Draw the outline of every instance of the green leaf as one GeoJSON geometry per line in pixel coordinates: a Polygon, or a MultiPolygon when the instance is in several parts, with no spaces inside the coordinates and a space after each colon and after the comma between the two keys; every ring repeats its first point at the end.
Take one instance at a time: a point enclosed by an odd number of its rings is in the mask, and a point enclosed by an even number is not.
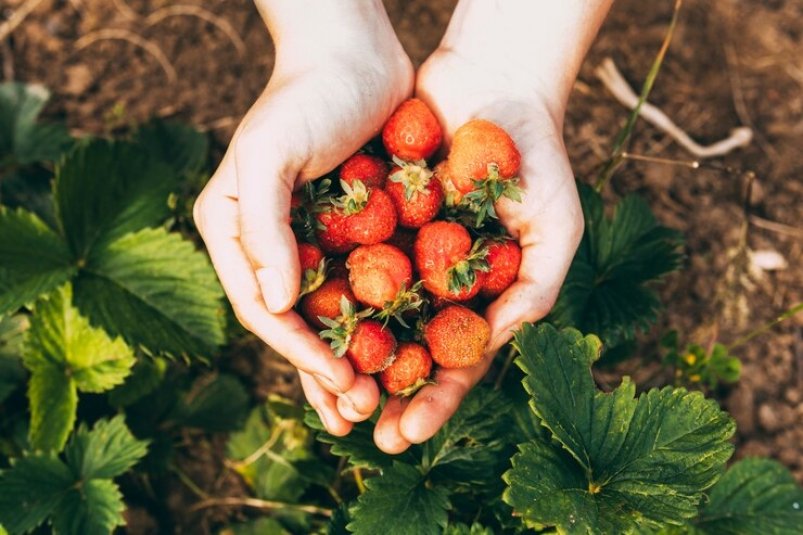
{"type": "Polygon", "coordinates": [[[712,535],[775,535],[803,533],[803,490],[796,483],[791,473],[782,465],[770,459],[748,458],[734,464],[711,490],[706,501],[702,505],[698,518],[693,521],[697,533],[712,535]]]}
{"type": "Polygon", "coordinates": [[[110,404],[117,407],[125,407],[134,403],[138,400],[154,391],[159,385],[164,378],[167,368],[167,363],[163,358],[140,358],[133,368],[131,373],[126,379],[124,383],[116,387],[108,393],[108,399],[110,404]]]}
{"type": "Polygon", "coordinates": [[[729,440],[735,429],[732,419],[699,393],[690,393],[683,389],[654,389],[635,398],[635,387],[627,378],[611,394],[597,391],[589,368],[600,352],[600,341],[594,336],[583,337],[575,330],[558,331],[548,323],[537,326],[525,325],[516,336],[515,344],[521,354],[516,362],[526,373],[524,384],[531,397],[531,408],[553,437],[550,441],[535,439],[519,446],[520,451],[512,460],[513,468],[504,475],[508,486],[503,498],[528,522],[557,527],[567,533],[605,532],[626,533],[656,528],[663,524],[677,525],[694,516],[703,493],[716,482],[733,450],[729,440]]]}
{"type": "Polygon", "coordinates": [[[304,422],[313,429],[318,431],[317,438],[320,442],[331,444],[331,453],[336,456],[347,457],[350,466],[360,468],[369,468],[374,469],[390,467],[394,460],[410,463],[417,463],[417,459],[410,449],[399,455],[388,455],[377,448],[373,440],[373,433],[375,425],[376,415],[369,420],[355,424],[351,432],[347,436],[338,437],[327,433],[316,412],[308,406],[304,422]]]}
{"type": "Polygon", "coordinates": [[[73,488],[65,495],[53,514],[52,522],[55,533],[67,535],[109,535],[116,527],[125,525],[125,520],[122,513],[126,509],[121,494],[116,484],[107,479],[93,479],[84,482],[73,488]]]}
{"type": "Polygon", "coordinates": [[[144,148],[153,156],[170,165],[177,174],[184,175],[197,173],[202,170],[207,160],[209,148],[209,137],[191,126],[172,121],[164,121],[156,119],[142,126],[136,132],[134,138],[135,143],[144,148]]]}
{"type": "Polygon", "coordinates": [[[285,529],[280,522],[272,518],[267,517],[263,517],[250,522],[230,525],[226,528],[220,531],[218,535],[290,535],[290,532],[285,529]]]}
{"type": "Polygon", "coordinates": [[[488,474],[500,474],[503,466],[508,464],[506,457],[500,454],[506,444],[506,439],[513,424],[508,416],[510,409],[510,404],[500,393],[488,388],[478,387],[471,391],[462,403],[459,409],[434,437],[423,445],[423,466],[430,471],[434,479],[462,485],[469,485],[474,488],[496,482],[489,480],[488,474]]]}
{"type": "Polygon", "coordinates": [[[0,84],[0,162],[7,159],[22,165],[45,161],[54,161],[71,145],[71,139],[63,125],[38,123],[37,119],[50,96],[49,91],[41,85],[7,82],[0,84]]]}
{"type": "Polygon", "coordinates": [[[646,330],[655,321],[661,305],[657,295],[650,285],[667,274],[678,269],[682,260],[682,237],[678,232],[660,225],[644,200],[634,195],[623,198],[616,207],[612,218],[605,218],[602,197],[587,185],[579,184],[585,219],[585,232],[556,304],[549,318],[559,326],[572,326],[584,332],[596,332],[607,346],[613,346],[633,338],[637,329],[646,330]]]}
{"type": "Polygon", "coordinates": [[[310,448],[311,437],[309,431],[298,418],[283,417],[277,407],[282,401],[273,399],[267,403],[252,410],[243,430],[232,434],[227,445],[227,457],[232,460],[235,469],[261,499],[291,502],[297,501],[308,487],[310,479],[296,467],[296,462],[313,458],[310,448]]]}
{"type": "Polygon", "coordinates": [[[47,366],[39,369],[31,375],[28,386],[28,393],[31,409],[31,421],[29,431],[29,441],[32,448],[47,451],[60,451],[74,425],[78,400],[77,391],[74,381],[64,373],[64,369],[54,366],[47,366]]]}
{"type": "Polygon", "coordinates": [[[350,512],[353,519],[346,528],[358,535],[374,535],[382,533],[388,533],[391,528],[394,535],[416,535],[441,534],[447,525],[448,519],[447,511],[450,506],[447,492],[443,487],[427,485],[424,475],[416,468],[395,461],[390,468],[385,469],[380,477],[374,477],[366,480],[367,491],[360,496],[357,504],[350,512]]]}
{"type": "Polygon", "coordinates": [[[0,315],[16,311],[19,307],[36,300],[39,296],[56,288],[68,280],[75,271],[68,251],[62,239],[35,215],[22,209],[11,210],[0,205],[0,315]]]}
{"type": "Polygon", "coordinates": [[[449,525],[444,532],[444,535],[494,535],[494,531],[477,523],[474,523],[470,526],[458,523],[459,524],[449,524],[449,525]]]}
{"type": "Polygon", "coordinates": [[[28,532],[43,523],[52,513],[58,505],[63,495],[73,483],[72,475],[67,467],[53,455],[34,455],[12,461],[12,467],[0,474],[0,522],[11,534],[28,532]]]}
{"type": "Polygon", "coordinates": [[[23,346],[24,334],[29,326],[28,317],[20,314],[13,316],[0,317],[0,404],[24,381],[26,375],[20,360],[23,346]]]}
{"type": "Polygon", "coordinates": [[[72,304],[72,289],[70,285],[65,285],[49,296],[39,300],[36,304],[23,359],[25,365],[34,375],[44,368],[57,368],[67,378],[73,381],[80,391],[97,393],[103,392],[124,381],[135,361],[133,352],[122,339],[109,337],[103,330],[91,326],[72,304]]]}
{"type": "Polygon", "coordinates": [[[88,259],[84,269],[74,283],[76,304],[92,321],[104,327],[108,332],[123,336],[132,344],[141,344],[155,353],[164,352],[171,354],[208,354],[224,342],[222,296],[222,291],[207,257],[196,249],[192,243],[160,228],[144,229],[97,248],[88,259]]]}
{"type": "Polygon", "coordinates": [[[124,473],[136,464],[147,453],[148,441],[137,440],[126,427],[123,416],[117,416],[109,420],[99,420],[90,432],[84,423],[76,430],[65,449],[65,455],[68,466],[72,469],[77,478],[85,481],[91,479],[111,479],[124,473]]]}
{"type": "Polygon", "coordinates": [[[201,428],[213,432],[231,431],[241,428],[246,419],[249,406],[249,395],[242,383],[235,376],[224,374],[216,376],[209,376],[198,379],[186,399],[181,403],[173,417],[177,421],[184,426],[201,428]]]}
{"type": "Polygon", "coordinates": [[[126,234],[162,224],[170,213],[167,203],[167,196],[177,185],[177,174],[171,167],[142,148],[128,143],[112,143],[102,140],[94,140],[83,144],[71,153],[57,168],[54,186],[54,196],[60,221],[68,244],[75,258],[86,260],[97,244],[110,242],[126,234]]]}

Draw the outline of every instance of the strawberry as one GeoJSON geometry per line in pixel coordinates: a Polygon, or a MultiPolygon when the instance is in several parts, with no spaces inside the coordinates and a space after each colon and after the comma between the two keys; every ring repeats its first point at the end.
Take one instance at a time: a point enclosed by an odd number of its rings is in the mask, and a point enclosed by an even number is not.
{"type": "Polygon", "coordinates": [[[301,287],[299,297],[310,293],[316,290],[322,285],[326,278],[327,262],[318,246],[306,243],[300,243],[298,246],[298,252],[301,271],[301,287]]]}
{"type": "Polygon", "coordinates": [[[489,266],[489,270],[481,286],[480,293],[485,298],[493,299],[499,296],[516,280],[522,257],[522,251],[518,244],[512,239],[506,239],[501,241],[493,241],[487,246],[488,253],[486,259],[489,266]]]}
{"type": "Polygon", "coordinates": [[[471,237],[465,227],[455,222],[437,221],[425,225],[420,229],[414,247],[415,264],[421,276],[424,287],[436,296],[458,301],[465,301],[477,295],[488,267],[485,257],[487,253],[480,239],[472,245],[471,237]]]}
{"type": "Polygon", "coordinates": [[[335,357],[339,358],[345,355],[352,364],[357,372],[368,374],[380,372],[393,362],[396,345],[396,341],[391,331],[375,320],[363,319],[372,314],[372,308],[357,313],[353,304],[344,297],[340,302],[340,313],[335,319],[327,318],[320,319],[328,329],[321,331],[318,335],[323,339],[329,339],[335,357]]]}
{"type": "Polygon", "coordinates": [[[351,251],[357,245],[349,239],[346,216],[331,207],[328,211],[323,211],[316,214],[317,226],[315,234],[317,241],[322,249],[328,253],[341,254],[351,251]]]}
{"type": "Polygon", "coordinates": [[[413,98],[407,100],[400,105],[388,120],[383,129],[382,136],[383,143],[388,153],[407,161],[425,160],[432,156],[440,147],[443,137],[443,131],[436,117],[425,103],[419,99],[413,98]]]}
{"type": "Polygon", "coordinates": [[[462,201],[463,193],[457,190],[449,170],[447,159],[438,163],[435,167],[433,172],[435,177],[441,185],[445,198],[445,202],[448,207],[456,206],[462,201]]]}
{"type": "Polygon", "coordinates": [[[355,180],[352,185],[345,182],[341,182],[345,194],[332,202],[344,219],[345,239],[353,243],[367,245],[379,243],[384,241],[391,237],[396,228],[397,216],[392,200],[383,190],[375,188],[369,190],[360,180],[355,180]]]}
{"type": "Polygon", "coordinates": [[[392,364],[395,358],[396,340],[389,328],[385,328],[381,323],[373,320],[360,321],[352,335],[350,347],[345,354],[358,373],[371,374],[380,372],[392,364]]]}
{"type": "Polygon", "coordinates": [[[327,280],[316,290],[303,297],[301,304],[301,312],[308,322],[320,328],[324,328],[327,325],[320,318],[334,319],[340,314],[341,308],[341,302],[345,299],[347,303],[355,304],[356,300],[347,280],[343,278],[331,278],[327,280]]]}
{"type": "Polygon", "coordinates": [[[424,339],[428,347],[434,362],[445,368],[464,368],[477,365],[483,358],[490,336],[490,328],[487,322],[480,316],[467,308],[460,306],[450,306],[438,312],[432,320],[425,326],[424,339]]]}
{"type": "Polygon", "coordinates": [[[432,366],[432,359],[425,347],[415,343],[400,343],[396,350],[396,356],[392,364],[380,373],[379,380],[389,394],[407,396],[411,395],[427,382],[432,366]]]}
{"type": "Polygon", "coordinates": [[[370,306],[382,309],[387,302],[392,302],[402,289],[411,285],[412,275],[412,266],[408,257],[400,250],[392,245],[382,244],[375,244],[357,247],[348,257],[346,265],[349,271],[349,279],[353,293],[359,301],[370,306]]]}
{"type": "Polygon", "coordinates": [[[384,161],[377,157],[366,154],[355,154],[345,161],[341,166],[339,173],[340,180],[353,185],[354,181],[359,180],[368,188],[380,188],[384,187],[388,169],[384,161]]]}
{"type": "Polygon", "coordinates": [[[394,157],[396,164],[390,175],[390,180],[385,189],[393,201],[397,211],[399,225],[409,228],[419,228],[433,219],[438,213],[443,202],[444,196],[442,188],[439,182],[432,178],[434,173],[426,167],[426,162],[422,160],[414,163],[407,163],[394,157]]]}
{"type": "Polygon", "coordinates": [[[481,119],[474,119],[461,126],[455,133],[448,157],[448,174],[455,188],[464,195],[463,200],[476,215],[478,227],[488,217],[497,218],[493,204],[503,196],[521,202],[521,189],[517,187],[518,180],[517,175],[521,161],[521,156],[514,142],[504,130],[492,122],[481,119]]]}

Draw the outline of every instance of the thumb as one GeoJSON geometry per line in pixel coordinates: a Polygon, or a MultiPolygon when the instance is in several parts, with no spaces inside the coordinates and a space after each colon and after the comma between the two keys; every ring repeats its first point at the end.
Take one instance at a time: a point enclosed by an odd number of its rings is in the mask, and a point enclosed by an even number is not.
{"type": "Polygon", "coordinates": [[[292,308],[298,296],[300,284],[300,270],[296,240],[290,225],[290,204],[295,175],[281,156],[282,152],[278,144],[271,145],[271,136],[261,137],[258,129],[244,134],[238,139],[235,149],[235,160],[238,178],[238,199],[240,215],[240,241],[252,265],[268,310],[273,313],[283,313],[292,308]]]}

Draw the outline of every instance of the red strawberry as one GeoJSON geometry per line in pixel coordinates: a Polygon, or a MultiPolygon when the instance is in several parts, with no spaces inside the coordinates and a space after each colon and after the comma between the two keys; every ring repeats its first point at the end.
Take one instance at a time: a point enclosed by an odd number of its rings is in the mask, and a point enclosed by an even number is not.
{"type": "Polygon", "coordinates": [[[414,343],[400,343],[396,350],[396,357],[392,364],[379,374],[380,382],[388,393],[394,395],[410,395],[426,383],[432,368],[432,360],[428,351],[421,345],[414,343]]]}
{"type": "Polygon", "coordinates": [[[460,306],[451,306],[441,310],[424,328],[424,339],[430,351],[433,361],[444,368],[464,368],[477,365],[483,358],[490,336],[490,328],[487,322],[480,316],[467,308],[460,306]]]}
{"type": "Polygon", "coordinates": [[[354,294],[359,301],[370,306],[382,309],[387,302],[392,302],[400,291],[410,287],[412,279],[412,266],[408,257],[404,253],[394,246],[385,244],[375,244],[366,246],[361,246],[354,250],[348,257],[346,265],[349,271],[349,280],[354,294]]]}
{"type": "Polygon", "coordinates": [[[457,189],[463,193],[468,193],[475,188],[474,181],[485,180],[488,176],[488,166],[492,164],[498,168],[499,179],[508,180],[516,177],[520,167],[521,157],[516,145],[504,129],[489,121],[481,119],[473,119],[460,127],[455,132],[448,158],[448,168],[454,184],[457,189]]]}
{"type": "Polygon", "coordinates": [[[340,254],[347,253],[357,245],[349,239],[347,221],[345,216],[334,208],[328,211],[323,211],[316,214],[317,225],[316,232],[316,237],[318,242],[322,249],[328,253],[340,254]]]}
{"type": "Polygon", "coordinates": [[[391,331],[375,320],[369,320],[363,319],[372,313],[370,309],[357,313],[353,304],[343,297],[340,302],[340,313],[336,319],[323,318],[323,322],[328,329],[321,331],[318,335],[323,339],[329,339],[335,357],[341,357],[345,355],[350,361],[357,372],[369,374],[381,371],[392,363],[396,346],[396,341],[391,331]]]}
{"type": "Polygon", "coordinates": [[[513,239],[507,239],[503,241],[493,241],[487,246],[488,252],[486,259],[489,266],[489,270],[481,286],[480,293],[483,297],[492,299],[497,297],[516,280],[521,262],[522,252],[518,244],[513,239]]]}
{"type": "Polygon", "coordinates": [[[408,161],[425,160],[434,154],[440,146],[443,138],[442,129],[436,117],[424,102],[415,98],[404,101],[391,116],[385,125],[382,134],[383,143],[388,153],[408,161]]]}
{"type": "Polygon", "coordinates": [[[341,166],[339,174],[339,179],[353,185],[355,180],[360,180],[367,188],[380,188],[384,187],[388,169],[384,161],[377,157],[365,154],[355,154],[345,161],[341,166]]]}
{"type": "Polygon", "coordinates": [[[318,318],[322,317],[332,319],[337,318],[341,311],[341,302],[343,299],[352,304],[356,303],[356,299],[350,288],[348,281],[342,278],[331,278],[327,280],[316,290],[303,297],[301,304],[301,310],[302,314],[308,322],[319,328],[324,328],[327,326],[318,318]]]}
{"type": "Polygon", "coordinates": [[[317,246],[306,243],[299,243],[298,248],[299,259],[301,270],[301,284],[299,297],[310,293],[316,290],[322,285],[326,278],[326,273],[327,263],[321,251],[317,246]]]}
{"type": "Polygon", "coordinates": [[[486,219],[497,217],[494,205],[502,196],[520,202],[522,190],[517,186],[518,180],[517,175],[521,160],[520,154],[513,141],[505,131],[493,123],[480,119],[474,119],[460,127],[455,133],[447,164],[449,177],[456,190],[463,195],[462,201],[475,214],[477,227],[481,226],[486,219]]]}
{"type": "Polygon", "coordinates": [[[463,193],[457,190],[449,170],[448,164],[448,160],[444,160],[437,164],[434,169],[434,174],[441,186],[444,193],[446,206],[454,206],[460,203],[462,199],[463,193]]]}
{"type": "Polygon", "coordinates": [[[358,373],[369,374],[380,372],[388,367],[394,360],[396,345],[396,340],[389,328],[385,328],[381,323],[373,320],[365,320],[358,323],[351,337],[351,341],[346,355],[358,373]]]}
{"type": "Polygon", "coordinates": [[[385,190],[391,198],[397,210],[399,225],[409,228],[419,228],[433,219],[439,211],[443,202],[444,196],[442,188],[439,182],[433,178],[433,173],[425,166],[425,162],[407,163],[397,160],[400,165],[394,168],[390,176],[390,180],[386,186],[385,190]]]}
{"type": "Polygon", "coordinates": [[[475,296],[479,291],[485,272],[488,268],[484,258],[487,253],[479,240],[472,246],[471,238],[467,230],[456,222],[436,221],[425,225],[420,229],[414,247],[415,264],[421,276],[424,287],[436,296],[458,301],[465,301],[475,296]]]}
{"type": "Polygon", "coordinates": [[[358,244],[369,245],[382,242],[390,238],[395,230],[397,222],[397,215],[391,199],[382,189],[367,189],[361,181],[357,180],[351,185],[345,182],[340,182],[346,194],[332,202],[343,216],[345,231],[345,238],[350,242],[358,244]]]}

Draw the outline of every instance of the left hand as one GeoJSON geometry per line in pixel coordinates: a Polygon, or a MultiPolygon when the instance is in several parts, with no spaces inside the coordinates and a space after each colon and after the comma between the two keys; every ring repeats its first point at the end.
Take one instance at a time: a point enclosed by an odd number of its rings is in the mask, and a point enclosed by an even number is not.
{"type": "Polygon", "coordinates": [[[521,246],[523,255],[518,280],[487,308],[486,317],[492,330],[485,358],[478,366],[466,369],[440,369],[435,376],[436,384],[426,386],[410,399],[390,397],[376,426],[374,438],[379,448],[388,453],[399,453],[414,443],[420,443],[432,437],[454,413],[470,389],[486,374],[497,351],[511,339],[513,333],[521,324],[543,318],[553,306],[583,233],[583,217],[575,182],[563,142],[562,129],[564,99],[541,88],[549,85],[516,79],[515,70],[468,57],[448,48],[436,51],[419,70],[416,94],[431,107],[444,127],[447,143],[456,128],[473,118],[482,118],[495,122],[511,135],[522,155],[519,184],[525,192],[521,203],[502,198],[496,206],[500,221],[521,246]]]}

